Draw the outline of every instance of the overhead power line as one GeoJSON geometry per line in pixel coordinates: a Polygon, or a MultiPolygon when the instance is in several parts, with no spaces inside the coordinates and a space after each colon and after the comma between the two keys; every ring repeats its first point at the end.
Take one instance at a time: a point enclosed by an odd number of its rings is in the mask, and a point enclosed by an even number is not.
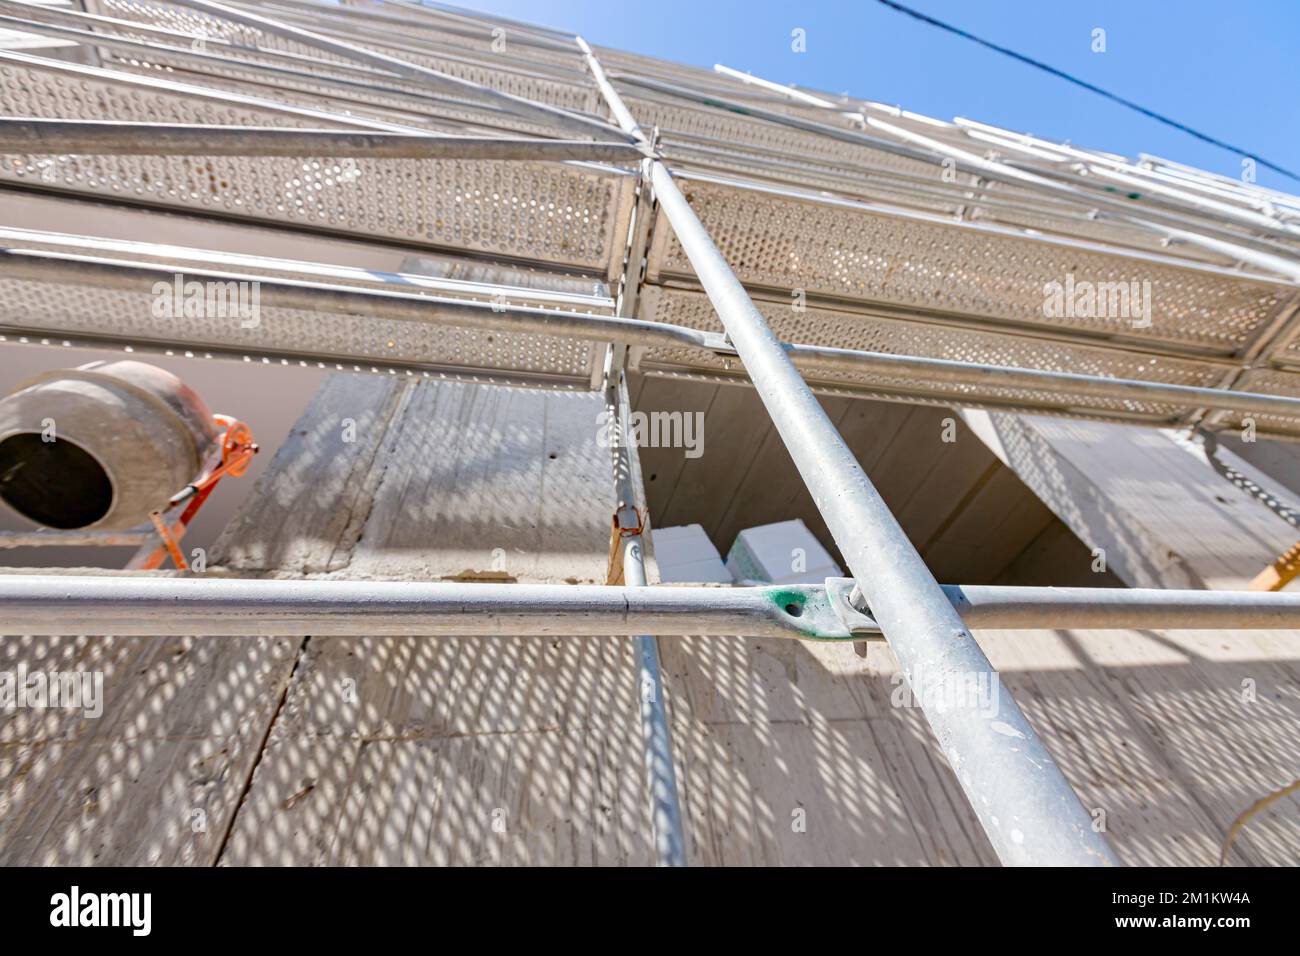
{"type": "Polygon", "coordinates": [[[1044,71],[1113,101],[1210,144],[1251,159],[1260,165],[1300,183],[1299,175],[1250,151],[1239,148],[1163,115],[1052,66],[985,39],[892,0],[877,0],[882,4],[915,19],[977,43],[983,46],[1044,71]]]}

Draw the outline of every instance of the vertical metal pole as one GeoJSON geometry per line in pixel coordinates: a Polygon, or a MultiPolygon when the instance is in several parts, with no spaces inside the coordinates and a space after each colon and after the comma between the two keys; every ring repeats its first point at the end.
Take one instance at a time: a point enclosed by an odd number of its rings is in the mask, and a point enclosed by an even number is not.
{"type": "MultiPolygon", "coordinates": [[[[660,866],[686,866],[684,829],[673,760],[671,739],[664,699],[661,667],[656,636],[641,635],[634,638],[638,667],[638,685],[640,697],[640,712],[656,859],[660,866]]],[[[640,535],[624,539],[624,578],[627,586],[646,586],[642,551],[642,540],[640,535]]]]}
{"type": "MultiPolygon", "coordinates": [[[[1105,865],[1117,862],[1061,772],[851,452],[661,162],[651,160],[651,177],[657,198],[717,312],[771,418],[890,645],[912,690],[922,700],[937,690],[943,703],[925,708],[926,717],[999,858],[1007,865],[1105,865]],[[962,692],[972,686],[984,689],[979,696],[962,692]]],[[[586,44],[580,40],[590,70],[618,122],[626,132],[646,141],[586,44]]]]}
{"type": "MultiPolygon", "coordinates": [[[[638,673],[637,684],[655,857],[659,866],[686,866],[685,837],[676,779],[657,638],[649,634],[634,637],[638,673]]],[[[604,370],[607,413],[610,417],[616,496],[616,516],[621,524],[625,517],[637,528],[641,523],[636,511],[637,496],[628,418],[630,402],[625,373],[626,349],[617,343],[608,348],[604,370]]],[[[627,318],[635,313],[642,264],[647,246],[650,211],[648,170],[643,162],[631,223],[615,314],[627,318]]],[[[621,538],[624,583],[630,587],[646,587],[643,537],[640,533],[621,538]]]]}
{"type": "MultiPolygon", "coordinates": [[[[676,780],[657,640],[655,636],[641,635],[634,638],[638,670],[637,682],[654,845],[657,864],[663,866],[686,866],[684,830],[676,780]]],[[[628,392],[621,368],[613,364],[611,350],[607,373],[607,411],[612,415],[610,432],[614,442],[614,462],[619,514],[634,507],[636,502],[627,427],[628,392]]],[[[642,534],[624,536],[621,540],[624,583],[630,587],[646,587],[642,534]]]]}

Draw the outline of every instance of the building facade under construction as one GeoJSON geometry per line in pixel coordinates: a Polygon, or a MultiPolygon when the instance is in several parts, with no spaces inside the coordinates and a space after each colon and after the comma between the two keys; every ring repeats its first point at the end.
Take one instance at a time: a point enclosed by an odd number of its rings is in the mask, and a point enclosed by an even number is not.
{"type": "Polygon", "coordinates": [[[705,70],[595,46],[573,34],[416,2],[0,0],[0,497],[9,507],[0,552],[0,864],[844,864],[1287,865],[1300,858],[1300,595],[1290,589],[1300,556],[1300,198],[1148,155],[1129,157],[750,75],[725,65],[705,70]]]}

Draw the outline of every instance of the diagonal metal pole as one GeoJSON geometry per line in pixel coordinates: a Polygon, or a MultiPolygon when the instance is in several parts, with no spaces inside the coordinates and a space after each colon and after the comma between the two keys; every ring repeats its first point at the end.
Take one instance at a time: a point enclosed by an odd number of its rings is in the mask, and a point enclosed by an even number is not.
{"type": "MultiPolygon", "coordinates": [[[[917,552],[687,202],[662,161],[650,161],[651,178],[658,201],[700,279],[767,410],[893,651],[912,690],[938,688],[958,706],[925,708],[926,717],[1000,860],[1007,865],[1114,865],[1117,861],[1065,778],[917,552]],[[956,691],[971,685],[987,688],[982,701],[956,691]]],[[[628,133],[649,144],[586,43],[579,38],[589,68],[618,124],[628,133]]]]}

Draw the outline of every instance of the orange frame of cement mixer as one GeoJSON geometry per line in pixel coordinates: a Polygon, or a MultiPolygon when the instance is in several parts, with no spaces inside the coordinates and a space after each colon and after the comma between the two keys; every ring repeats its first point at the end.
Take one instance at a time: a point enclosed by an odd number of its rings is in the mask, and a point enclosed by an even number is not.
{"type": "Polygon", "coordinates": [[[131,561],[128,565],[129,569],[153,570],[159,568],[169,555],[178,569],[189,570],[189,565],[180,547],[180,541],[194,517],[223,477],[239,477],[246,473],[259,449],[247,424],[230,416],[214,414],[213,419],[222,428],[220,464],[170,498],[167,508],[151,512],[150,517],[162,543],[152,551],[131,561]],[[175,523],[169,524],[164,518],[164,513],[188,501],[188,505],[175,523]]]}

